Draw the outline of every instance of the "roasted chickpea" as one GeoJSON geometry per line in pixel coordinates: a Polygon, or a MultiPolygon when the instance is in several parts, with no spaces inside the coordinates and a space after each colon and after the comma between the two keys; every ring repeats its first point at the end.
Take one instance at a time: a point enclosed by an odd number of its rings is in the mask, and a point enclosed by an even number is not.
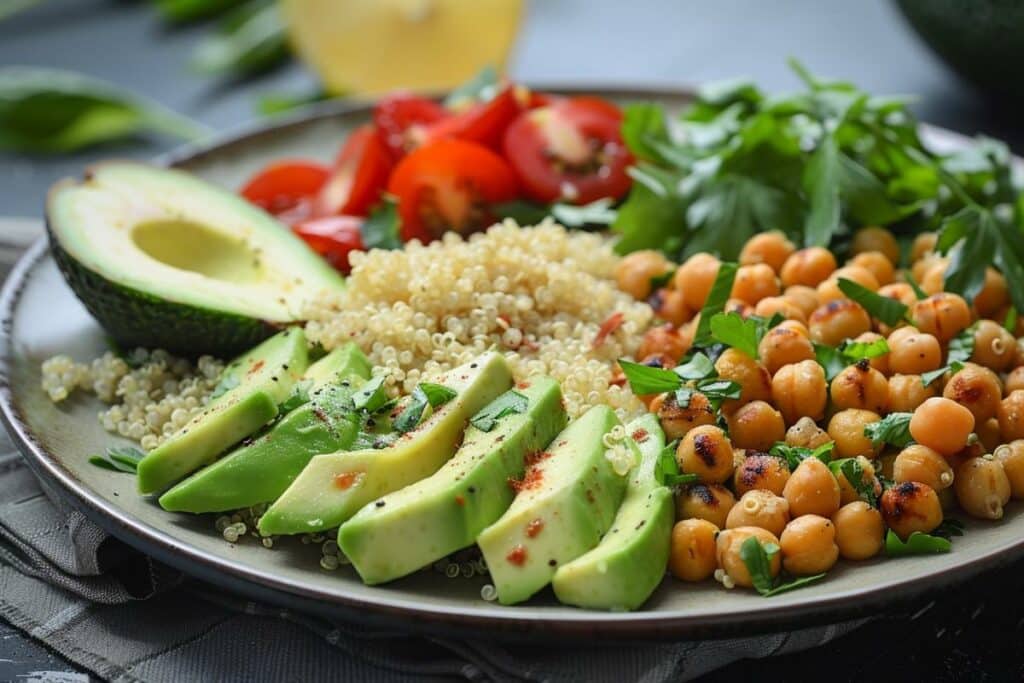
{"type": "Polygon", "coordinates": [[[919,482],[904,482],[891,487],[883,493],[880,500],[880,508],[887,525],[904,541],[916,530],[927,534],[941,524],[943,517],[942,509],[938,497],[932,488],[919,482]]]}
{"type": "MultiPolygon", "coordinates": [[[[890,375],[889,356],[888,352],[868,359],[870,366],[884,375],[890,375]]],[[[884,336],[875,332],[865,332],[854,338],[854,342],[872,343],[886,338],[884,336]]]]}
{"type": "Polygon", "coordinates": [[[704,425],[691,429],[677,446],[676,457],[682,472],[697,474],[701,483],[708,484],[712,483],[719,484],[729,479],[733,475],[734,461],[732,445],[722,429],[711,425],[704,425]]]}
{"type": "Polygon", "coordinates": [[[723,379],[734,381],[741,386],[740,399],[731,399],[723,403],[723,410],[728,413],[740,405],[755,400],[769,400],[772,395],[772,380],[767,370],[757,361],[739,349],[729,348],[722,353],[716,361],[714,365],[719,376],[723,379]]]}
{"type": "Polygon", "coordinates": [[[1024,438],[1024,391],[1018,390],[1009,394],[999,404],[997,410],[997,416],[1000,435],[1005,443],[1024,438]]]}
{"type": "Polygon", "coordinates": [[[971,312],[963,298],[958,295],[947,292],[940,292],[914,303],[911,308],[911,317],[921,331],[935,336],[941,344],[945,344],[971,324],[971,312]]]}
{"type": "Polygon", "coordinates": [[[705,395],[699,392],[694,392],[691,396],[688,405],[684,408],[679,406],[676,400],[674,391],[663,394],[659,394],[651,403],[649,407],[650,412],[655,413],[658,417],[662,428],[669,440],[682,439],[692,428],[704,425],[711,425],[715,423],[715,413],[705,395]]]}
{"type": "Polygon", "coordinates": [[[1024,440],[1015,440],[1009,443],[1001,445],[993,451],[993,455],[1002,465],[1010,486],[1011,494],[1014,499],[1024,499],[1024,440]]]}
{"type": "Polygon", "coordinates": [[[794,319],[787,319],[778,324],[775,329],[782,328],[791,330],[799,333],[810,340],[810,334],[806,324],[794,319]]]}
{"type": "Polygon", "coordinates": [[[965,447],[975,425],[974,416],[967,408],[947,398],[935,397],[927,400],[916,409],[910,421],[909,429],[915,441],[931,448],[946,457],[950,457],[965,447]]]}
{"type": "Polygon", "coordinates": [[[725,528],[728,513],[735,504],[736,500],[732,492],[726,487],[716,484],[710,485],[695,484],[685,487],[676,497],[676,507],[677,519],[683,520],[692,518],[705,520],[720,528],[725,528]]]}
{"type": "Polygon", "coordinates": [[[872,329],[871,320],[867,312],[857,303],[848,299],[838,299],[824,304],[814,311],[809,320],[809,328],[812,340],[827,345],[836,346],[846,339],[853,338],[872,329]]]}
{"type": "Polygon", "coordinates": [[[1007,374],[1004,384],[1004,390],[1007,395],[1018,390],[1024,390],[1024,366],[1018,366],[1007,374]]]}
{"type": "Polygon", "coordinates": [[[999,372],[1008,370],[1014,362],[1017,353],[1016,340],[1003,326],[991,320],[979,320],[976,326],[974,334],[974,349],[972,353],[971,360],[983,366],[999,372]]]}
{"type": "Polygon", "coordinates": [[[847,367],[834,377],[830,385],[831,397],[834,406],[839,409],[857,408],[869,410],[879,413],[887,412],[889,403],[889,383],[883,374],[872,367],[867,359],[863,359],[847,367]]]}
{"type": "Polygon", "coordinates": [[[727,415],[727,421],[730,437],[735,447],[761,451],[767,451],[775,443],[784,439],[786,429],[782,414],[767,402],[758,400],[743,404],[727,415]]]}
{"type": "MultiPolygon", "coordinates": [[[[840,505],[844,505],[857,500],[861,500],[861,495],[840,469],[834,473],[840,488],[840,505]]],[[[856,459],[859,463],[862,469],[862,478],[870,482],[876,495],[880,495],[882,491],[881,483],[875,476],[875,468],[870,460],[863,456],[856,456],[856,459]]]]}
{"type": "Polygon", "coordinates": [[[942,365],[942,349],[940,343],[933,335],[920,332],[916,327],[906,326],[895,330],[889,335],[887,342],[889,349],[889,365],[891,372],[902,374],[919,374],[937,369],[942,365]]]}
{"type": "Polygon", "coordinates": [[[901,374],[894,374],[889,379],[889,392],[890,402],[889,407],[892,412],[913,412],[927,399],[937,396],[937,390],[934,384],[925,387],[921,376],[914,374],[909,375],[901,374]]]}
{"type": "Polygon", "coordinates": [[[636,300],[645,300],[652,292],[651,280],[670,271],[672,266],[662,253],[654,250],[643,250],[631,253],[622,258],[615,270],[615,276],[619,289],[629,294],[636,300]]]}
{"type": "Polygon", "coordinates": [[[699,311],[691,320],[678,328],[679,344],[688,351],[692,346],[700,319],[699,311]]]}
{"type": "Polygon", "coordinates": [[[992,371],[973,363],[966,363],[963,368],[952,376],[945,386],[943,396],[956,402],[970,410],[975,419],[975,423],[979,424],[996,415],[1002,396],[1002,388],[998,378],[992,371]]]}
{"type": "MultiPolygon", "coordinates": [[[[749,538],[754,537],[762,544],[779,544],[779,539],[772,533],[759,527],[740,527],[721,531],[718,535],[716,545],[718,565],[723,571],[728,581],[735,585],[748,588],[753,586],[749,572],[740,554],[740,550],[744,542],[749,538]]],[[[778,575],[781,565],[780,553],[774,553],[769,560],[769,571],[773,578],[778,575]]],[[[726,586],[730,584],[723,582],[726,586]]]]}
{"type": "Polygon", "coordinates": [[[881,549],[884,543],[885,526],[881,513],[864,501],[854,501],[843,506],[833,515],[832,520],[835,527],[835,541],[841,557],[851,560],[863,560],[875,556],[881,549]]]}
{"type": "Polygon", "coordinates": [[[828,428],[828,434],[835,443],[834,451],[835,457],[846,458],[861,455],[872,459],[878,454],[878,450],[864,432],[865,427],[882,419],[878,413],[863,409],[846,409],[835,413],[829,421],[828,428]]]}
{"type": "Polygon", "coordinates": [[[975,429],[975,433],[983,446],[986,453],[992,452],[1006,440],[1002,439],[998,418],[990,418],[982,423],[976,423],[975,429]]]}
{"type": "Polygon", "coordinates": [[[949,260],[946,258],[936,258],[931,261],[922,278],[919,284],[922,290],[927,294],[932,295],[944,291],[944,282],[947,271],[949,267],[949,260]]]}
{"type": "Polygon", "coordinates": [[[934,252],[929,252],[920,259],[912,263],[910,273],[914,280],[920,283],[924,281],[929,272],[937,264],[943,264],[943,273],[948,264],[948,259],[941,256],[934,252]]]}
{"type": "Polygon", "coordinates": [[[770,374],[777,372],[779,368],[805,360],[815,360],[815,354],[813,346],[808,338],[799,332],[789,327],[775,327],[767,332],[759,344],[758,351],[762,363],[770,374]]]}
{"type": "Polygon", "coordinates": [[[809,247],[795,252],[786,259],[780,272],[782,283],[785,288],[794,285],[803,285],[815,287],[831,275],[837,267],[836,259],[831,252],[821,247],[809,247]]]}
{"type": "Polygon", "coordinates": [[[835,563],[838,558],[839,550],[835,542],[835,527],[830,519],[814,514],[809,514],[793,519],[780,534],[780,545],[784,568],[790,573],[796,575],[811,575],[828,571],[835,563]]]}
{"type": "Polygon", "coordinates": [[[718,274],[720,262],[716,257],[703,252],[695,254],[685,261],[676,271],[674,278],[675,288],[684,293],[686,306],[694,310],[701,310],[718,274]]]}
{"type": "Polygon", "coordinates": [[[652,355],[665,356],[677,361],[689,350],[689,345],[681,335],[679,329],[670,323],[650,328],[644,335],[637,352],[638,357],[646,357],[652,355]]]}
{"type": "Polygon", "coordinates": [[[808,417],[802,417],[787,430],[785,440],[788,445],[812,449],[812,450],[832,441],[832,439],[827,432],[819,427],[814,420],[808,417]]]}
{"type": "Polygon", "coordinates": [[[885,285],[893,282],[895,275],[894,263],[887,258],[882,252],[876,251],[868,251],[857,254],[849,261],[849,265],[858,266],[862,267],[870,271],[879,285],[885,285]]]}
{"type": "Polygon", "coordinates": [[[717,567],[716,546],[716,536],[720,530],[714,524],[702,519],[686,519],[676,523],[672,530],[669,561],[669,570],[676,578],[690,582],[699,582],[711,577],[717,567]]]}
{"type": "Polygon", "coordinates": [[[910,255],[910,262],[912,263],[921,259],[927,254],[935,251],[935,247],[937,242],[937,233],[933,232],[922,232],[915,237],[912,243],[910,255]]]}
{"type": "Polygon", "coordinates": [[[769,491],[761,490],[752,490],[745,493],[731,510],[727,519],[727,528],[734,528],[748,526],[760,527],[778,536],[790,521],[789,506],[785,499],[769,491]]]}
{"type": "Polygon", "coordinates": [[[900,257],[900,248],[898,242],[890,231],[881,227],[872,226],[862,228],[854,233],[851,245],[851,253],[856,254],[867,252],[880,252],[893,264],[899,263],[900,257]]]}
{"type": "Polygon", "coordinates": [[[755,308],[742,299],[734,298],[729,298],[724,307],[723,312],[728,313],[734,313],[746,318],[755,313],[755,308]]]}
{"type": "Polygon", "coordinates": [[[917,301],[917,297],[913,288],[910,284],[903,282],[892,282],[894,283],[884,284],[878,289],[877,293],[882,296],[899,301],[905,305],[910,306],[917,301]]]}
{"type": "Polygon", "coordinates": [[[802,308],[788,297],[784,296],[770,296],[760,300],[754,308],[754,313],[763,318],[768,319],[778,314],[789,320],[795,320],[803,323],[806,319],[802,308]]]}
{"type": "Polygon", "coordinates": [[[1004,508],[1011,496],[1011,485],[1000,460],[990,455],[972,458],[957,466],[955,473],[954,486],[958,501],[962,507],[969,515],[983,519],[999,519],[1003,516],[1004,508]]]}
{"type": "Polygon", "coordinates": [[[661,288],[652,294],[647,301],[658,318],[678,327],[689,321],[695,312],[685,305],[685,298],[681,291],[665,288],[661,288]]]}
{"type": "Polygon", "coordinates": [[[819,301],[824,304],[834,300],[846,298],[846,294],[839,288],[839,280],[844,279],[852,281],[874,291],[879,288],[879,284],[872,272],[861,266],[851,265],[840,268],[833,272],[831,276],[818,285],[817,290],[819,301]]]}
{"type": "Polygon", "coordinates": [[[791,285],[784,290],[784,297],[799,307],[803,313],[805,317],[810,315],[820,304],[818,297],[816,288],[811,287],[804,285],[791,285]]]}
{"type": "Polygon", "coordinates": [[[769,296],[778,296],[781,290],[775,272],[768,264],[757,264],[740,266],[737,271],[731,293],[732,297],[740,299],[752,305],[769,296]]]}
{"type": "Polygon", "coordinates": [[[838,482],[826,465],[816,458],[808,458],[802,461],[787,481],[783,494],[789,505],[791,516],[795,518],[807,514],[815,514],[829,517],[839,508],[841,495],[838,482]]]}
{"type": "Polygon", "coordinates": [[[795,250],[795,246],[783,233],[776,231],[758,233],[747,241],[742,248],[739,257],[739,264],[744,265],[766,264],[775,272],[780,271],[784,263],[795,250]]]}
{"type": "Polygon", "coordinates": [[[893,466],[893,478],[898,483],[912,482],[916,481],[927,485],[937,492],[952,485],[954,478],[953,470],[942,455],[930,448],[919,444],[912,444],[903,449],[895,458],[893,466]]]}
{"type": "Polygon", "coordinates": [[[827,399],[827,386],[823,369],[816,361],[806,360],[779,368],[771,380],[771,394],[773,402],[782,414],[787,424],[792,424],[804,416],[817,420],[823,418],[827,399]]]}
{"type": "Polygon", "coordinates": [[[1007,282],[1004,276],[992,267],[986,269],[984,282],[981,290],[975,297],[972,304],[980,317],[992,317],[1008,304],[1008,289],[1007,282]]]}
{"type": "Polygon", "coordinates": [[[737,466],[734,475],[734,488],[737,494],[741,496],[751,490],[765,490],[781,496],[786,482],[790,475],[786,460],[763,453],[755,452],[747,455],[737,466]]]}

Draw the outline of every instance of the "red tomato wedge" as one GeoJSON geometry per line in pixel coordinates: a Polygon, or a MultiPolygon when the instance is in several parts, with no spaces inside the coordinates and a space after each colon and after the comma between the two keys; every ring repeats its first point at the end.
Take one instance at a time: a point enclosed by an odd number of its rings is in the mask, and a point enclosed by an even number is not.
{"type": "Polygon", "coordinates": [[[355,216],[340,215],[324,217],[305,221],[294,226],[292,231],[304,240],[312,249],[325,258],[333,267],[346,274],[350,271],[348,256],[352,251],[363,250],[361,231],[363,219],[355,216]]]}
{"type": "Polygon", "coordinates": [[[386,186],[392,166],[389,153],[371,125],[364,125],[353,132],[346,141],[336,160],[329,179],[323,186],[316,198],[313,211],[315,216],[338,215],[365,216],[378,201],[381,193],[386,186]]]}
{"type": "Polygon", "coordinates": [[[489,101],[471,104],[463,110],[453,114],[429,126],[425,132],[426,141],[449,137],[478,143],[499,151],[505,130],[524,108],[517,95],[514,86],[508,86],[489,101]]]}
{"type": "Polygon", "coordinates": [[[397,93],[381,100],[376,106],[373,113],[373,123],[382,141],[395,161],[419,144],[424,128],[450,116],[450,112],[439,104],[429,99],[407,93],[397,93]]]}
{"type": "Polygon", "coordinates": [[[440,139],[426,144],[407,155],[397,166],[388,184],[388,192],[397,197],[403,242],[415,239],[427,242],[438,238],[449,229],[464,235],[486,227],[494,221],[493,204],[511,200],[518,196],[518,184],[514,174],[505,161],[492,151],[479,144],[455,139],[440,139]]]}
{"type": "Polygon", "coordinates": [[[283,160],[269,164],[249,180],[239,192],[242,196],[274,215],[283,218],[289,214],[308,214],[311,202],[328,179],[330,172],[325,166],[314,162],[302,160],[283,160]]]}
{"type": "Polygon", "coordinates": [[[628,192],[631,182],[626,170],[633,160],[621,136],[622,114],[616,106],[597,97],[575,97],[553,101],[549,105],[523,112],[506,130],[503,143],[504,154],[530,198],[546,203],[561,200],[583,205],[602,198],[620,199],[628,192]]]}

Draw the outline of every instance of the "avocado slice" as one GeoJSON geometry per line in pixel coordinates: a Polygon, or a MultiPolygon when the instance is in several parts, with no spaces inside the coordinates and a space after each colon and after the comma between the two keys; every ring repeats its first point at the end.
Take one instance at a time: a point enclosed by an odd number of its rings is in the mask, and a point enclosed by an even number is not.
{"type": "Polygon", "coordinates": [[[671,530],[674,522],[673,494],[669,488],[659,483],[655,477],[655,465],[665,445],[665,438],[656,415],[648,414],[627,425],[626,430],[630,437],[630,444],[639,457],[638,465],[631,471],[624,499],[610,530],[597,547],[557,569],[551,582],[558,601],[566,604],[593,609],[630,610],[638,608],[647,600],[663,579],[669,558],[671,530]]]}
{"type": "Polygon", "coordinates": [[[228,448],[254,433],[277,415],[279,404],[287,398],[298,378],[308,366],[307,343],[302,329],[295,327],[277,334],[229,364],[222,375],[219,386],[224,392],[211,400],[207,408],[145,457],[138,463],[137,478],[139,491],[144,494],[159,492],[216,458],[228,448]]]}
{"type": "Polygon", "coordinates": [[[455,390],[456,396],[441,406],[415,428],[399,437],[394,444],[381,449],[369,449],[318,455],[312,459],[296,480],[259,520],[259,531],[265,535],[316,532],[335,527],[352,517],[360,508],[386,494],[427,477],[437,471],[455,452],[469,419],[483,407],[511,386],[511,373],[504,356],[491,352],[447,372],[434,381],[455,390]]]}
{"type": "Polygon", "coordinates": [[[206,353],[228,358],[243,352],[298,319],[307,301],[345,286],[340,274],[267,213],[238,196],[184,172],[127,161],[113,161],[91,167],[81,182],[66,180],[54,185],[47,198],[46,217],[51,249],[65,279],[95,319],[123,347],[162,348],[180,355],[195,356],[206,353]]]}
{"type": "Polygon", "coordinates": [[[281,495],[315,455],[350,448],[357,436],[363,421],[352,405],[351,395],[370,377],[371,363],[354,343],[335,350],[311,365],[295,387],[308,401],[290,411],[255,440],[243,445],[179,483],[161,496],[158,503],[166,510],[195,513],[228,511],[271,502],[281,495]]]}
{"type": "Polygon", "coordinates": [[[430,477],[380,498],[384,505],[370,503],[339,528],[338,544],[367,584],[383,583],[409,574],[457,550],[472,545],[479,532],[498,519],[512,502],[514,495],[508,479],[522,479],[525,458],[543,450],[568,421],[557,380],[547,377],[535,377],[498,397],[491,405],[508,404],[510,399],[525,401],[524,411],[503,416],[487,432],[473,425],[467,428],[462,445],[455,455],[430,477]]]}
{"type": "Polygon", "coordinates": [[[528,465],[518,493],[511,506],[500,519],[481,533],[477,540],[488,566],[501,604],[513,604],[526,600],[550,582],[558,566],[569,562],[597,545],[612,523],[626,488],[626,477],[616,474],[605,453],[604,436],[620,423],[611,407],[600,405],[591,408],[556,437],[546,452],[533,459],[528,465]]]}

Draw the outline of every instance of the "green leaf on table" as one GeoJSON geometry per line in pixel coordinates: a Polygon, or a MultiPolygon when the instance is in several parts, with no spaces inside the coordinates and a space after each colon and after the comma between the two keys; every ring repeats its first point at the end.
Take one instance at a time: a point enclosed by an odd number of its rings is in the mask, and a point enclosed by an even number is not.
{"type": "Polygon", "coordinates": [[[899,448],[903,448],[913,443],[913,438],[910,433],[910,420],[914,414],[905,412],[894,412],[887,415],[879,421],[867,424],[864,428],[864,435],[868,437],[876,448],[883,444],[887,444],[899,448]]]}
{"type": "Polygon", "coordinates": [[[738,268],[738,264],[734,262],[721,262],[718,272],[700,313],[700,318],[693,342],[696,347],[703,347],[713,341],[711,333],[711,320],[717,314],[722,312],[730,296],[738,268]]]}
{"type": "Polygon", "coordinates": [[[928,554],[945,553],[950,551],[952,547],[950,540],[939,536],[931,535],[916,531],[910,534],[906,541],[901,540],[891,528],[886,534],[885,545],[886,554],[892,557],[928,554]]]}
{"type": "Polygon", "coordinates": [[[193,55],[192,64],[195,69],[205,74],[242,76],[266,71],[282,63],[290,54],[286,24],[279,5],[274,2],[260,0],[243,6],[230,14],[222,23],[215,34],[211,35],[198,45],[193,55]]]}
{"type": "Polygon", "coordinates": [[[125,92],[108,83],[69,71],[35,67],[1,67],[0,72],[0,150],[39,153],[69,153],[99,144],[128,139],[147,133],[157,133],[190,140],[198,139],[208,132],[202,125],[152,102],[125,92]]]}
{"type": "Polygon", "coordinates": [[[880,295],[858,283],[845,278],[839,278],[837,282],[839,289],[848,297],[860,305],[873,317],[891,326],[895,325],[906,318],[908,307],[899,300],[880,295]]]}
{"type": "Polygon", "coordinates": [[[809,199],[809,210],[804,226],[804,246],[827,246],[840,225],[840,187],[839,180],[840,172],[839,153],[835,140],[827,134],[821,141],[808,162],[803,177],[803,187],[809,199]]]}
{"type": "Polygon", "coordinates": [[[393,197],[385,196],[379,205],[374,208],[362,225],[360,230],[363,245],[367,250],[376,248],[392,250],[401,248],[402,244],[400,236],[400,221],[397,209],[397,202],[393,197]]]}
{"type": "Polygon", "coordinates": [[[529,406],[529,401],[526,396],[514,390],[508,390],[496,398],[475,414],[469,421],[472,425],[484,432],[490,432],[500,419],[506,416],[525,412],[529,406]]]}
{"type": "Polygon", "coordinates": [[[674,391],[682,386],[683,381],[681,377],[672,370],[667,370],[660,367],[654,367],[629,361],[621,358],[619,364],[627,381],[635,395],[653,394],[674,391]]]}
{"type": "Polygon", "coordinates": [[[450,109],[457,109],[463,106],[477,102],[486,102],[494,98],[499,93],[500,77],[498,71],[493,65],[486,65],[470,79],[450,92],[444,101],[444,106],[450,109]]]}
{"type": "Polygon", "coordinates": [[[154,0],[154,4],[164,20],[174,23],[184,23],[211,18],[242,4],[247,0],[154,0]]]}

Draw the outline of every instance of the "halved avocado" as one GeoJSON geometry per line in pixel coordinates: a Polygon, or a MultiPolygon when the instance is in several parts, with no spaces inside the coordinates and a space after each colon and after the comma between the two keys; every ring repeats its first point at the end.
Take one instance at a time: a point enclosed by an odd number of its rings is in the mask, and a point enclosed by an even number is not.
{"type": "Polygon", "coordinates": [[[297,321],[307,301],[344,287],[344,281],[334,269],[269,214],[236,195],[182,171],[117,160],[92,167],[81,182],[66,180],[54,185],[48,197],[46,215],[51,248],[65,279],[97,321],[122,345],[164,349],[182,355],[194,356],[207,353],[229,358],[252,347],[283,326],[297,321]]]}

